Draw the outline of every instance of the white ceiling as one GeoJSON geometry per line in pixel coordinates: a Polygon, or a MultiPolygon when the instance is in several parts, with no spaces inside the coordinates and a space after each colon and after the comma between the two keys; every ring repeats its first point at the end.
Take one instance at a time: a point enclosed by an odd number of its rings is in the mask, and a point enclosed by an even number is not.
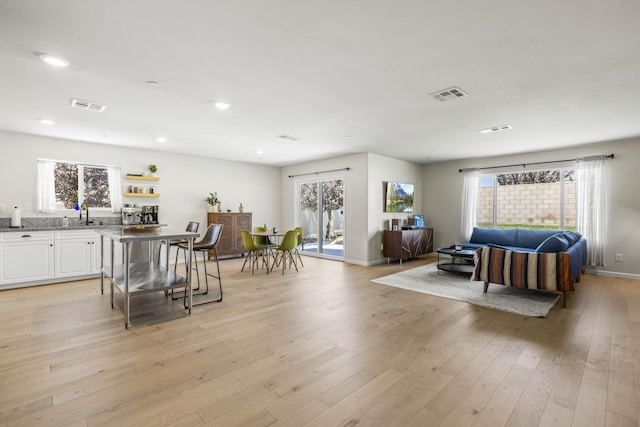
{"type": "Polygon", "coordinates": [[[0,130],[221,158],[279,166],[364,151],[420,163],[544,150],[640,136],[640,2],[633,0],[447,0],[321,0],[161,0],[0,0],[0,130]],[[447,102],[434,101],[428,94],[456,85],[470,96],[447,102]],[[42,52],[64,56],[72,65],[58,70],[42,63],[35,54],[42,52]],[[103,114],[70,108],[71,97],[108,105],[103,114]],[[479,129],[508,124],[514,129],[491,134],[479,134],[479,129]],[[214,100],[227,100],[232,108],[220,112],[211,105],[214,100]],[[39,124],[41,117],[57,121],[52,127],[39,124]],[[168,137],[168,142],[156,142],[158,136],[168,137]],[[295,136],[296,142],[278,135],[295,136]],[[254,151],[265,150],[260,159],[254,151]]]}

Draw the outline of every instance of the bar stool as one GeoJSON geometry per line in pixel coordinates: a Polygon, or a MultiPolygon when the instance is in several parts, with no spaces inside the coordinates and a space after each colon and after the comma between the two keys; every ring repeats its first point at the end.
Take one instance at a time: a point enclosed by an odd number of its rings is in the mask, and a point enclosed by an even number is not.
{"type": "MultiPolygon", "coordinates": [[[[220,294],[220,298],[192,304],[194,306],[217,302],[221,302],[223,298],[218,253],[217,247],[221,237],[224,226],[223,224],[210,224],[202,240],[198,241],[193,244],[194,260],[195,262],[192,268],[196,273],[198,284],[196,289],[200,289],[200,283],[199,270],[197,266],[197,253],[201,252],[203,261],[205,280],[205,291],[198,293],[192,295],[200,295],[205,295],[209,293],[208,277],[218,278],[220,294]],[[217,270],[217,275],[207,272],[206,262],[209,251],[214,251],[215,259],[217,270]]],[[[188,250],[188,242],[178,244],[178,249],[188,250]]]]}
{"type": "MultiPolygon", "coordinates": [[[[187,245],[188,241],[184,239],[175,239],[169,241],[169,246],[167,250],[170,251],[172,247],[176,247],[176,254],[174,266],[174,275],[176,272],[179,252],[181,248],[178,245],[183,244],[187,245]]],[[[197,232],[199,227],[199,222],[190,221],[188,224],[185,231],[190,232],[197,232]]],[[[161,245],[165,243],[164,241],[161,241],[161,245]]],[[[184,251],[186,256],[186,250],[184,251]]],[[[159,252],[157,256],[160,256],[159,252]]],[[[167,270],[169,267],[167,265],[167,270]]]]}

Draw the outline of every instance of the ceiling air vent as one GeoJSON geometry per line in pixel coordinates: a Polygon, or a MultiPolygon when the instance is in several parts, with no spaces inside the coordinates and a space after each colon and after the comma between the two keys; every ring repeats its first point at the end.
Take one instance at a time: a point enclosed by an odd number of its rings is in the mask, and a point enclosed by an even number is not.
{"type": "Polygon", "coordinates": [[[298,141],[301,139],[293,136],[282,134],[280,135],[278,135],[277,138],[282,139],[284,139],[292,141],[298,141]]]}
{"type": "Polygon", "coordinates": [[[468,94],[458,87],[450,87],[452,88],[445,89],[429,94],[432,97],[436,100],[443,102],[463,97],[468,96],[468,94]]]}
{"type": "Polygon", "coordinates": [[[502,126],[497,126],[480,130],[479,132],[484,134],[498,132],[510,129],[512,129],[512,125],[500,125],[502,126]]]}
{"type": "Polygon", "coordinates": [[[98,112],[102,112],[106,109],[105,105],[83,100],[76,99],[72,99],[71,106],[76,108],[98,112]]]}

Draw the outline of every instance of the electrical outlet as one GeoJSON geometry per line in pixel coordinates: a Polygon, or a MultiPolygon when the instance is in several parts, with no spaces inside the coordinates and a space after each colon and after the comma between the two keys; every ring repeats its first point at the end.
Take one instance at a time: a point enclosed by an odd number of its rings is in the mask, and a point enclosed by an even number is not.
{"type": "Polygon", "coordinates": [[[381,250],[384,250],[384,246],[385,245],[381,244],[381,250]]]}
{"type": "Polygon", "coordinates": [[[615,261],[618,262],[623,262],[623,254],[615,254],[615,261]]]}

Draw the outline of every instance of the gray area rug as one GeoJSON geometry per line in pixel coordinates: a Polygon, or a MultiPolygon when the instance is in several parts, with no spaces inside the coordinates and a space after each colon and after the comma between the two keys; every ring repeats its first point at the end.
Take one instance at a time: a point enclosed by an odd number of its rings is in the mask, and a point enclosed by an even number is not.
{"type": "Polygon", "coordinates": [[[557,294],[513,288],[502,285],[490,284],[487,293],[483,293],[484,283],[479,281],[469,281],[469,275],[453,274],[446,272],[442,272],[438,276],[437,265],[433,263],[375,279],[372,282],[465,302],[481,306],[533,317],[545,317],[560,298],[557,294]]]}

